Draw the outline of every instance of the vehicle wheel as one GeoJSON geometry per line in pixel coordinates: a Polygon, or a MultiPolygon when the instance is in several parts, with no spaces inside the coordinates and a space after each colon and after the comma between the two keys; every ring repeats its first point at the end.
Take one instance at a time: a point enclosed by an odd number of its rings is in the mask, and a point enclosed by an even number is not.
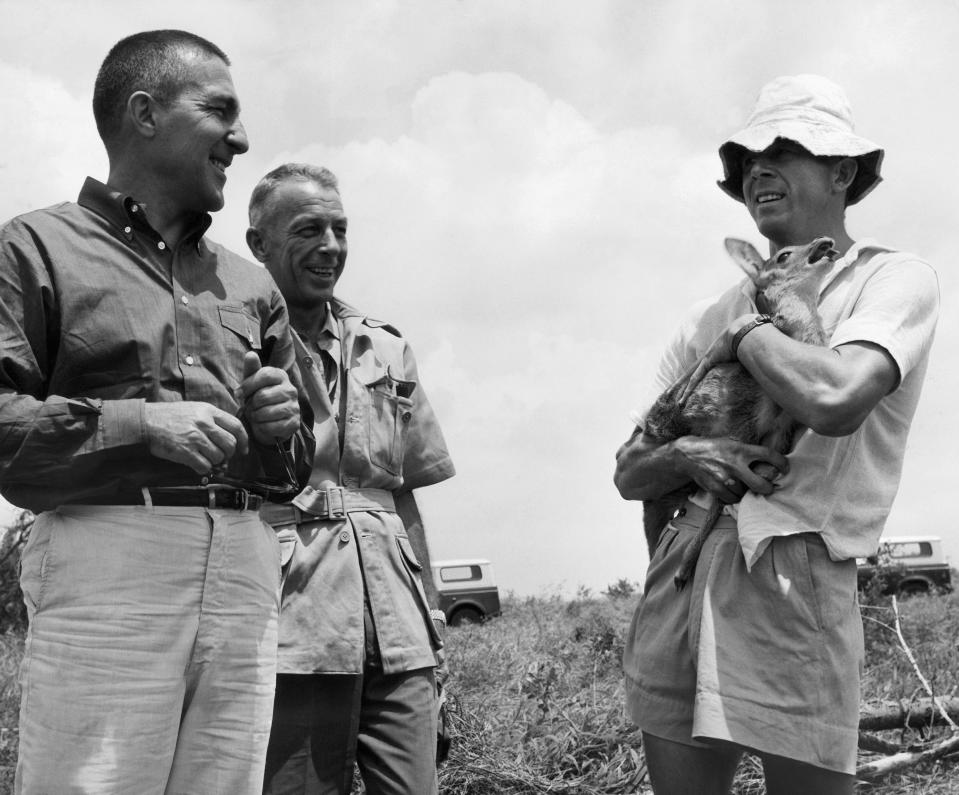
{"type": "Polygon", "coordinates": [[[456,611],[451,617],[450,624],[454,626],[458,626],[466,624],[480,624],[484,619],[484,614],[479,610],[472,607],[463,607],[456,611]]]}

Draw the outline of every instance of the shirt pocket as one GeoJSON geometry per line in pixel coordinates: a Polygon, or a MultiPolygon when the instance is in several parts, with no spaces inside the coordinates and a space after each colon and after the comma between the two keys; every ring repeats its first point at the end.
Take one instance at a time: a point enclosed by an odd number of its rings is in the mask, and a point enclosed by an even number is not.
{"type": "Polygon", "coordinates": [[[219,306],[218,310],[222,327],[233,333],[227,337],[232,340],[234,336],[243,342],[246,350],[261,350],[260,321],[240,307],[226,306],[219,306]]]}
{"type": "Polygon", "coordinates": [[[225,355],[225,360],[230,362],[231,387],[234,388],[239,385],[243,370],[243,359],[246,353],[252,350],[260,354],[262,347],[260,321],[239,306],[222,305],[217,307],[222,331],[220,339],[225,355]]]}
{"type": "Polygon", "coordinates": [[[411,421],[414,404],[410,396],[415,388],[416,382],[395,379],[388,368],[369,374],[364,380],[369,402],[368,425],[369,460],[372,464],[396,476],[401,476],[408,427],[411,421]]]}

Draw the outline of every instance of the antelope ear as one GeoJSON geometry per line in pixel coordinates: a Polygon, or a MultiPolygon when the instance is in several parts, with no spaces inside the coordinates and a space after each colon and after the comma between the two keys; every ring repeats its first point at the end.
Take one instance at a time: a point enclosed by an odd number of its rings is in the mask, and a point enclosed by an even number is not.
{"type": "Polygon", "coordinates": [[[733,260],[746,274],[755,283],[763,269],[765,260],[751,243],[736,238],[726,238],[724,242],[728,253],[733,260]]]}

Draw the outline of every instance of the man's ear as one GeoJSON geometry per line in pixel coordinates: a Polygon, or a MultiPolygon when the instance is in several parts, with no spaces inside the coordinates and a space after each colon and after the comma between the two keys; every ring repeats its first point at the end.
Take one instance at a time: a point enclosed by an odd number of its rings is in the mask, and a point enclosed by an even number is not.
{"type": "Polygon", "coordinates": [[[133,129],[143,137],[152,138],[157,134],[157,112],[158,105],[152,96],[145,91],[137,91],[130,95],[126,104],[126,115],[133,129]]]}
{"type": "Polygon", "coordinates": [[[266,249],[265,242],[261,233],[256,227],[250,226],[246,232],[246,241],[255,258],[260,262],[265,264],[266,260],[266,249]]]}
{"type": "Polygon", "coordinates": [[[853,157],[846,157],[839,161],[835,166],[833,175],[835,188],[839,192],[848,190],[853,183],[858,172],[858,163],[853,157]]]}

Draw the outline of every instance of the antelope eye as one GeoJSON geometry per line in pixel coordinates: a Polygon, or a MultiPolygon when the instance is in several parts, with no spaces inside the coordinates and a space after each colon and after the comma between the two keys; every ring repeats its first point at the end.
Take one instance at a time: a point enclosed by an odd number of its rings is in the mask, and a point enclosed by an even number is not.
{"type": "Polygon", "coordinates": [[[792,252],[792,249],[784,249],[777,255],[776,260],[776,264],[784,264],[789,258],[792,252]]]}

